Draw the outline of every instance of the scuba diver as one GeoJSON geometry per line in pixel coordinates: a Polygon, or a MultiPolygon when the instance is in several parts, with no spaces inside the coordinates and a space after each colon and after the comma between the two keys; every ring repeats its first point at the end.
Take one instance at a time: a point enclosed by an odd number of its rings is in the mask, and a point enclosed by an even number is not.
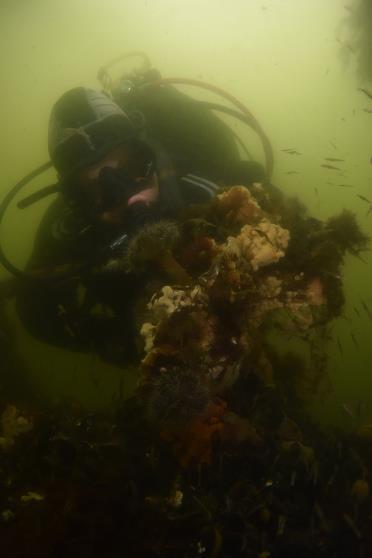
{"type": "MultiPolygon", "coordinates": [[[[235,110],[217,104],[197,101],[173,87],[183,80],[162,79],[158,71],[148,65],[143,71],[127,75],[116,84],[107,86],[107,69],[101,69],[99,76],[104,86],[104,92],[79,86],[64,93],[52,108],[49,125],[48,144],[51,162],[32,173],[17,185],[0,206],[0,222],[11,200],[25,184],[52,164],[58,175],[58,183],[33,194],[19,203],[17,207],[24,208],[51,193],[59,192],[57,198],[48,208],[38,228],[33,250],[25,271],[18,270],[9,262],[0,247],[0,260],[6,268],[18,277],[16,308],[23,324],[32,335],[41,341],[76,351],[92,351],[111,363],[122,365],[137,357],[134,308],[143,287],[142,279],[129,273],[98,273],[99,263],[125,249],[126,243],[146,224],[162,219],[176,219],[180,211],[192,204],[208,201],[224,186],[242,184],[249,188],[252,183],[269,181],[272,163],[271,145],[254,118],[242,104],[235,110]],[[231,115],[251,126],[261,137],[266,157],[266,169],[259,163],[241,156],[242,149],[235,132],[216,115],[216,111],[231,115]]],[[[192,85],[200,83],[184,80],[192,85]]]]}

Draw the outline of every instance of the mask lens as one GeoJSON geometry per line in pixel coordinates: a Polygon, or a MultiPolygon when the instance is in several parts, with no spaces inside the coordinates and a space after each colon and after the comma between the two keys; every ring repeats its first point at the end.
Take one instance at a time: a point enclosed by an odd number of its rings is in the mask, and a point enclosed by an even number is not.
{"type": "Polygon", "coordinates": [[[118,150],[115,155],[117,166],[111,164],[103,165],[99,170],[99,174],[94,178],[90,178],[87,174],[76,184],[71,184],[72,188],[65,190],[71,201],[80,205],[91,214],[96,213],[112,208],[117,204],[125,202],[125,200],[144,189],[149,178],[153,173],[155,169],[154,157],[151,149],[141,142],[135,141],[122,145],[122,150],[118,150]]]}

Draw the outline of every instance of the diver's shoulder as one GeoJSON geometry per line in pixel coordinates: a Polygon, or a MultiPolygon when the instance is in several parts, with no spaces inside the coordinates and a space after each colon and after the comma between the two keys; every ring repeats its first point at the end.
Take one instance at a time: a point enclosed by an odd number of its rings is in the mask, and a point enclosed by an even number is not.
{"type": "Polygon", "coordinates": [[[39,265],[64,262],[68,259],[76,260],[76,256],[81,250],[81,245],[85,244],[84,239],[84,235],[78,234],[82,226],[77,214],[67,205],[62,196],[58,196],[50,205],[45,212],[39,224],[36,232],[30,264],[39,265]]]}

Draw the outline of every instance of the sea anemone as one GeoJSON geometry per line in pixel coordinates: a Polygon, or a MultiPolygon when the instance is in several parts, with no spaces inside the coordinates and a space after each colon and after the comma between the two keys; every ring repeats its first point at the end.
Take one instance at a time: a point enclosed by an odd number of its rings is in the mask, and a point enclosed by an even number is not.
{"type": "Polygon", "coordinates": [[[192,370],[175,367],[153,375],[145,387],[146,394],[145,398],[148,416],[150,420],[159,423],[167,422],[187,423],[202,412],[206,406],[210,398],[209,391],[206,384],[198,373],[192,370]]]}
{"type": "Polygon", "coordinates": [[[157,222],[145,225],[131,240],[128,246],[125,261],[125,266],[128,272],[142,273],[150,268],[155,268],[162,272],[176,283],[187,283],[191,279],[187,273],[174,257],[172,252],[180,238],[178,225],[174,222],[166,220],[162,220],[157,222]]]}

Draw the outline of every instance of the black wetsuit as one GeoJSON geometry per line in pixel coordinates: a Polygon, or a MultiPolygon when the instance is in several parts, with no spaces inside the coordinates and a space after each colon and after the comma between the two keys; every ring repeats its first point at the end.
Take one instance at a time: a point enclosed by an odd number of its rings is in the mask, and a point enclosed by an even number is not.
{"type": "MultiPolygon", "coordinates": [[[[96,258],[105,242],[91,231],[82,232],[78,219],[67,209],[61,196],[47,211],[39,227],[28,269],[47,269],[51,267],[86,262],[87,266],[74,277],[56,282],[24,283],[20,286],[17,301],[17,309],[23,323],[29,332],[38,339],[51,344],[77,351],[94,351],[106,360],[123,366],[136,355],[134,336],[134,302],[140,296],[143,285],[137,276],[113,273],[100,274],[94,272],[96,258]]],[[[216,194],[220,184],[248,184],[264,180],[264,169],[254,161],[241,161],[234,136],[229,127],[208,110],[171,88],[166,88],[160,97],[156,94],[142,97],[124,109],[128,110],[139,110],[145,115],[147,140],[151,142],[157,157],[157,167],[160,184],[160,204],[163,215],[171,219],[181,208],[193,203],[206,201],[216,194]]]]}

